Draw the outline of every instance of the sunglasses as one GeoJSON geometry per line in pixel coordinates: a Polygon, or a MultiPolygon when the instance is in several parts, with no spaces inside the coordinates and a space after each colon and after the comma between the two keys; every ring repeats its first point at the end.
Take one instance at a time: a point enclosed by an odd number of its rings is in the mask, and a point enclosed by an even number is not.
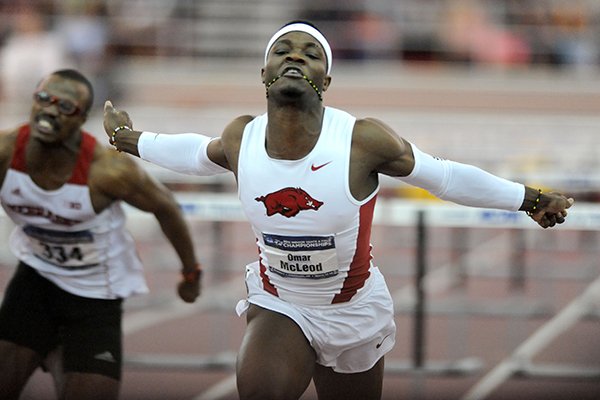
{"type": "Polygon", "coordinates": [[[64,115],[70,116],[81,113],[81,109],[73,102],[69,100],[62,99],[52,95],[45,91],[39,91],[34,93],[33,97],[36,102],[43,107],[47,107],[53,104],[57,104],[58,111],[64,115]]]}

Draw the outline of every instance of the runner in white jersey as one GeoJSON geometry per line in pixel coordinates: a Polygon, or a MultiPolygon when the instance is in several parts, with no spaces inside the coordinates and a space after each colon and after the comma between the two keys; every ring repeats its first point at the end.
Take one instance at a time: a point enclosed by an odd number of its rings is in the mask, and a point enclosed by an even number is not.
{"type": "Polygon", "coordinates": [[[93,90],[88,80],[76,70],[59,70],[44,78],[36,88],[29,123],[0,134],[0,203],[15,225],[8,245],[18,261],[18,266],[6,289],[0,310],[0,398],[16,399],[34,370],[44,364],[54,374],[60,399],[117,399],[122,361],[121,322],[123,298],[148,292],[141,264],[132,238],[125,228],[125,217],[121,205],[122,201],[154,214],[167,238],[178,254],[184,275],[178,286],[180,297],[187,302],[193,302],[199,294],[200,272],[188,230],[177,203],[169,191],[142,171],[131,158],[97,143],[93,136],[82,130],[93,100],[93,90]]]}
{"type": "Polygon", "coordinates": [[[266,290],[289,302],[310,305],[325,305],[349,301],[363,287],[372,267],[369,242],[371,222],[376,198],[376,190],[360,202],[352,196],[347,179],[349,168],[351,142],[355,118],[343,111],[326,106],[319,139],[308,155],[298,160],[280,160],[269,157],[265,149],[265,135],[268,119],[266,114],[256,118],[245,127],[239,154],[239,163],[246,166],[238,172],[239,196],[246,214],[255,232],[260,253],[260,274],[266,290]]]}
{"type": "Polygon", "coordinates": [[[426,189],[441,198],[468,206],[527,211],[543,229],[563,222],[573,201],[558,193],[545,193],[492,175],[478,168],[432,157],[398,135],[382,122],[371,118],[357,119],[342,111],[323,106],[322,99],[331,82],[332,51],[325,37],[310,23],[293,21],[276,32],[265,48],[265,65],[260,72],[267,96],[267,114],[258,117],[242,116],[232,121],[218,139],[196,134],[163,134],[119,129],[123,124],[131,128],[129,115],[106,102],[104,125],[110,141],[116,148],[175,171],[203,175],[231,171],[236,175],[241,203],[254,231],[260,259],[246,268],[248,298],[238,304],[237,311],[247,315],[247,327],[237,359],[237,386],[240,399],[298,399],[313,379],[320,400],[380,399],[382,393],[384,356],[392,347],[395,339],[393,305],[383,278],[371,260],[370,230],[380,174],[385,174],[426,189]]]}

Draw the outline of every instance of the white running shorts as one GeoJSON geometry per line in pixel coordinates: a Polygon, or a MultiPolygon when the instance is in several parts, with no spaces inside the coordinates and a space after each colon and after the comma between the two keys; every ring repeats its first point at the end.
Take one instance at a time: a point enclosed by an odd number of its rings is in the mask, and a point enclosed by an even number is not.
{"type": "Polygon", "coordinates": [[[373,367],[378,360],[393,348],[395,341],[396,328],[394,320],[393,302],[383,276],[378,268],[371,268],[371,275],[364,286],[349,302],[322,306],[308,306],[290,303],[268,293],[262,288],[258,264],[257,262],[246,265],[246,282],[248,290],[248,299],[237,302],[236,311],[239,316],[245,313],[251,303],[287,316],[296,322],[316,352],[318,364],[328,367],[339,373],[356,373],[366,371],[373,367]]]}

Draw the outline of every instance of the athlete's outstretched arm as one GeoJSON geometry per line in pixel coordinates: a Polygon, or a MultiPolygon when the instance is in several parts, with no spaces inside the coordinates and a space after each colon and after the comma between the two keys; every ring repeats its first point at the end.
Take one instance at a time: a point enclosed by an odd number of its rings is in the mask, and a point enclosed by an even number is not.
{"type": "Polygon", "coordinates": [[[399,179],[412,185],[426,189],[439,198],[467,206],[525,211],[544,229],[564,222],[568,210],[575,201],[557,192],[542,193],[536,189],[491,174],[475,166],[438,158],[421,151],[413,144],[400,137],[388,126],[377,120],[369,119],[361,121],[370,139],[370,148],[373,149],[372,155],[376,161],[376,171],[399,179]]]}
{"type": "Polygon", "coordinates": [[[208,176],[227,172],[230,168],[220,138],[215,138],[195,133],[169,134],[160,134],[151,132],[134,130],[132,122],[127,112],[115,109],[110,101],[106,101],[104,108],[104,127],[109,139],[109,143],[117,149],[139,157],[145,160],[174,171],[189,174],[208,176]]]}

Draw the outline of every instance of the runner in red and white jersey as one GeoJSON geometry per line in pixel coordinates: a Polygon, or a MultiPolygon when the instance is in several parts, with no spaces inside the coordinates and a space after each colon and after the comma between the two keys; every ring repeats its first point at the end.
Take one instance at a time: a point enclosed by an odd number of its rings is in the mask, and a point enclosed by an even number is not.
{"type": "Polygon", "coordinates": [[[148,292],[141,264],[132,237],[125,229],[125,217],[121,204],[125,202],[141,210],[153,213],[167,238],[178,254],[184,275],[178,286],[180,298],[192,303],[199,294],[200,272],[188,230],[178,205],[171,193],[138,167],[134,159],[97,143],[93,137],[81,129],[86,120],[93,101],[93,88],[87,79],[76,70],[59,70],[42,79],[35,89],[29,122],[0,134],[0,201],[6,213],[16,225],[11,235],[9,246],[18,261],[16,270],[6,289],[0,310],[0,398],[16,399],[31,375],[43,363],[52,372],[60,399],[117,399],[122,363],[122,341],[121,334],[122,302],[126,297],[148,292]]]}

